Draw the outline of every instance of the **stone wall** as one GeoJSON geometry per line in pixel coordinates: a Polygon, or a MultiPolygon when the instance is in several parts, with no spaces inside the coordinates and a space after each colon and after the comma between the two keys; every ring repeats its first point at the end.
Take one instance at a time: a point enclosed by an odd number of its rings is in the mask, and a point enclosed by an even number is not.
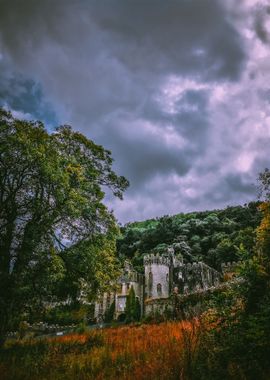
{"type": "Polygon", "coordinates": [[[221,278],[220,273],[215,270],[207,265],[201,262],[197,263],[188,263],[175,268],[174,267],[173,274],[173,280],[174,286],[178,288],[179,293],[188,293],[201,290],[206,289],[210,287],[215,286],[220,282],[221,278]]]}
{"type": "Polygon", "coordinates": [[[94,314],[94,318],[98,321],[102,319],[105,313],[109,308],[115,299],[115,292],[104,292],[102,296],[101,295],[96,303],[95,301],[94,314]]]}
{"type": "Polygon", "coordinates": [[[149,316],[149,315],[153,316],[158,315],[163,315],[172,314],[173,310],[173,306],[172,299],[170,298],[162,298],[158,299],[147,299],[145,302],[145,310],[144,312],[145,316],[149,316]]]}

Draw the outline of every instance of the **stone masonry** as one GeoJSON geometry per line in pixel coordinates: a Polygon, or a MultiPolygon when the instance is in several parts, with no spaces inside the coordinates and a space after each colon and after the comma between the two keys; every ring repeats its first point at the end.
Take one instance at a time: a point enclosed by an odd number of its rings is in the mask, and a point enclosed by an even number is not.
{"type": "Polygon", "coordinates": [[[114,301],[115,305],[114,319],[124,319],[127,296],[132,286],[141,306],[141,315],[144,316],[157,311],[161,313],[163,312],[168,300],[172,293],[187,294],[217,286],[220,282],[222,276],[219,272],[202,262],[190,263],[184,263],[183,258],[180,254],[176,255],[173,248],[171,246],[167,251],[160,255],[151,254],[144,256],[144,275],[136,272],[128,262],[125,263],[122,274],[119,278],[117,284],[117,289],[110,293],[104,293],[95,304],[95,316],[96,321],[102,321],[106,311],[114,301]]]}

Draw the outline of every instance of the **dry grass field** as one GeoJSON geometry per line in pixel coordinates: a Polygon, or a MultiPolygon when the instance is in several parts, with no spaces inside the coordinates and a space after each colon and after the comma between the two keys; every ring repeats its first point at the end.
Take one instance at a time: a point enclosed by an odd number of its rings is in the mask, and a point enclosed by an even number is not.
{"type": "Polygon", "coordinates": [[[0,366],[2,380],[14,380],[29,379],[33,380],[88,379],[121,379],[125,380],[138,379],[151,379],[155,380],[162,379],[185,379],[188,375],[188,364],[195,354],[198,337],[198,328],[196,323],[180,322],[169,322],[152,325],[127,326],[91,331],[85,334],[75,334],[52,338],[7,342],[5,349],[1,351],[0,366]]]}

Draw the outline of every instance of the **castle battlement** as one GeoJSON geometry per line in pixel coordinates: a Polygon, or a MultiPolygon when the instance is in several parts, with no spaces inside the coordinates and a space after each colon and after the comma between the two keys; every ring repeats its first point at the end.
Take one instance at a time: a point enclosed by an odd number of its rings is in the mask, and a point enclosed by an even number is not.
{"type": "Polygon", "coordinates": [[[155,254],[144,255],[144,266],[155,264],[160,265],[170,266],[171,264],[171,259],[168,257],[163,255],[155,254]]]}

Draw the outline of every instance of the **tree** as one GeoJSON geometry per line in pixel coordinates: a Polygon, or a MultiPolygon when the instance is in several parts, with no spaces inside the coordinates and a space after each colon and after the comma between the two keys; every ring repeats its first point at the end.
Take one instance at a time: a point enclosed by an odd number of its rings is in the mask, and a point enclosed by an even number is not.
{"type": "Polygon", "coordinates": [[[260,194],[263,198],[263,202],[258,206],[262,214],[261,224],[256,228],[256,243],[254,253],[250,259],[244,263],[242,270],[242,274],[246,281],[244,289],[246,301],[246,310],[249,314],[258,312],[263,307],[263,309],[270,308],[270,173],[269,169],[265,169],[265,171],[259,174],[260,190],[260,194]]]}
{"type": "Polygon", "coordinates": [[[123,177],[118,177],[112,169],[111,153],[68,126],[62,126],[50,135],[41,122],[32,122],[15,119],[10,113],[0,109],[0,283],[0,337],[16,323],[16,318],[27,309],[42,307],[45,301],[54,301],[59,299],[76,298],[84,292],[93,294],[98,288],[109,282],[109,277],[115,272],[115,262],[112,255],[115,249],[116,223],[112,214],[103,203],[105,187],[110,189],[116,197],[122,198],[123,191],[128,187],[128,181],[123,177]]]}
{"type": "Polygon", "coordinates": [[[125,312],[126,316],[126,322],[131,323],[129,322],[134,322],[139,320],[141,316],[140,307],[140,303],[138,299],[135,294],[135,292],[133,286],[131,286],[129,293],[127,297],[126,304],[125,312]]]}
{"type": "Polygon", "coordinates": [[[107,324],[108,323],[112,322],[114,318],[115,308],[115,300],[114,300],[108,309],[107,309],[105,313],[104,320],[107,324]]]}

